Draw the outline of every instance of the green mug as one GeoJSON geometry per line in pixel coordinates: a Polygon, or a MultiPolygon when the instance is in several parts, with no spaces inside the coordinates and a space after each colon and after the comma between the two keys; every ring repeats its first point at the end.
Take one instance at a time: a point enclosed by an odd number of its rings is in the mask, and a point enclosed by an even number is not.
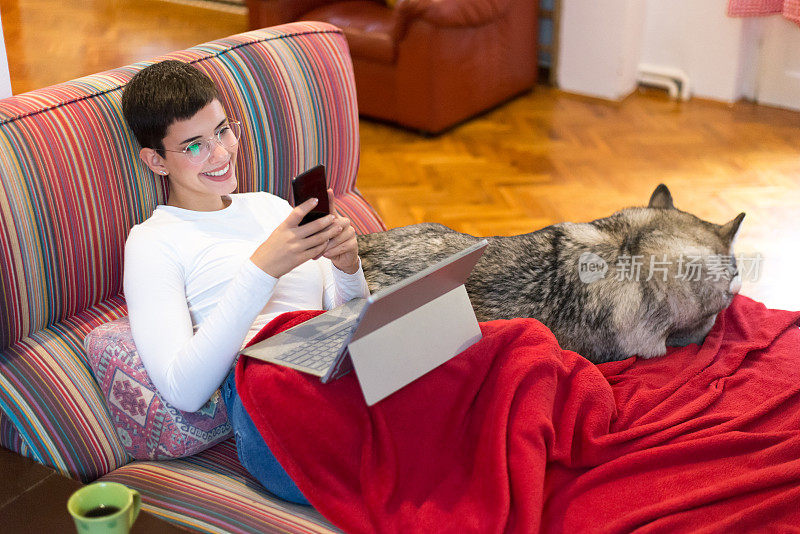
{"type": "Polygon", "coordinates": [[[79,534],[93,534],[101,532],[105,534],[127,534],[139,514],[141,503],[141,498],[138,492],[119,483],[111,482],[97,482],[83,487],[71,495],[67,504],[68,511],[72,516],[79,534]]]}

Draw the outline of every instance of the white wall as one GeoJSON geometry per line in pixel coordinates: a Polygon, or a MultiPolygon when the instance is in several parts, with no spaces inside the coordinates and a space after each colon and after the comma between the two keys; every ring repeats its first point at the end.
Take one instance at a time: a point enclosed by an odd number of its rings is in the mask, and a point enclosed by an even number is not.
{"type": "Polygon", "coordinates": [[[752,97],[754,89],[760,19],[727,17],[727,0],[646,0],[646,16],[640,62],[657,66],[680,69],[689,77],[692,95],[726,102],[734,102],[743,96],[752,97]]]}
{"type": "Polygon", "coordinates": [[[11,96],[12,92],[5,45],[2,28],[2,22],[0,19],[0,98],[11,96]]]}
{"type": "Polygon", "coordinates": [[[743,97],[754,98],[757,84],[760,39],[762,35],[764,18],[732,18],[727,16],[727,0],[572,0],[562,0],[562,6],[557,80],[559,87],[566,91],[615,100],[621,100],[636,88],[636,68],[641,64],[681,71],[689,77],[691,95],[726,102],[733,102],[743,97]]]}
{"type": "Polygon", "coordinates": [[[645,6],[642,0],[563,0],[561,6],[559,37],[559,53],[557,77],[559,87],[566,91],[615,100],[623,98],[636,88],[636,71],[640,56],[645,14],[645,6]]]}
{"type": "Polygon", "coordinates": [[[640,0],[635,0],[632,2],[628,2],[625,12],[627,17],[623,26],[624,30],[622,34],[624,55],[623,53],[623,72],[622,77],[628,85],[624,94],[625,96],[635,89],[645,29],[644,21],[646,16],[646,4],[640,0]]]}

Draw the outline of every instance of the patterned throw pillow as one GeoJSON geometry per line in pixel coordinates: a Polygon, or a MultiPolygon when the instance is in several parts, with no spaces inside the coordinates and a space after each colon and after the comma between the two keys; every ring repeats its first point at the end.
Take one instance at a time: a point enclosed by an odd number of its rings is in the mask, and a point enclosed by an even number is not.
{"type": "Polygon", "coordinates": [[[150,380],[134,345],[128,319],[124,317],[97,327],[86,337],[85,344],[91,368],[104,396],[118,435],[126,450],[133,458],[141,460],[155,460],[179,458],[196,454],[232,436],[232,430],[228,420],[225,405],[219,391],[197,412],[184,412],[173,407],[162,398],[150,380]]]}

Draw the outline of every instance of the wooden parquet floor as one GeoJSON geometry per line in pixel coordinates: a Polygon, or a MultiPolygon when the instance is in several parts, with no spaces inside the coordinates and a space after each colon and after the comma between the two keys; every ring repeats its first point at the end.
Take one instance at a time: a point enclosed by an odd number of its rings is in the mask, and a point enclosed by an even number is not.
{"type": "MultiPolygon", "coordinates": [[[[716,223],[726,222],[742,211],[747,213],[736,245],[738,254],[763,256],[757,282],[746,282],[743,292],[773,307],[800,309],[800,286],[796,272],[800,269],[800,113],[741,102],[733,106],[698,100],[676,104],[659,92],[638,92],[619,104],[582,98],[543,86],[433,139],[363,119],[361,123],[362,155],[358,184],[361,191],[391,227],[426,221],[438,222],[475,235],[507,235],[527,232],[561,221],[586,221],[605,216],[625,206],[644,205],[657,184],[668,184],[678,207],[716,223]]],[[[0,5],[13,89],[21,92],[147,58],[246,30],[246,16],[151,0],[0,0],[0,5]]]]}

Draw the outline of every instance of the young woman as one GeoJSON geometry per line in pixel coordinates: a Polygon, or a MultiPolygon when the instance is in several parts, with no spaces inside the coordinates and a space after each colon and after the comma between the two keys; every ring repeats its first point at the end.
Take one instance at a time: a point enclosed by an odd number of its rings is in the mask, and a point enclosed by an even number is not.
{"type": "Polygon", "coordinates": [[[290,310],[328,309],[369,293],[361,268],[355,233],[349,221],[336,213],[332,190],[328,192],[333,214],[299,227],[300,220],[317,202],[312,199],[293,209],[286,201],[265,192],[233,194],[237,184],[235,164],[242,125],[224,111],[213,82],[196,68],[178,61],[164,61],[139,71],[126,87],[122,100],[124,116],[141,146],[140,158],[154,173],[169,179],[168,204],[158,206],[150,218],[130,231],[125,249],[124,288],[134,340],[149,376],[165,400],[180,410],[197,411],[221,385],[242,464],[268,489],[288,501],[308,503],[271,454],[241,404],[235,389],[233,365],[239,349],[275,316],[290,310]]]}

